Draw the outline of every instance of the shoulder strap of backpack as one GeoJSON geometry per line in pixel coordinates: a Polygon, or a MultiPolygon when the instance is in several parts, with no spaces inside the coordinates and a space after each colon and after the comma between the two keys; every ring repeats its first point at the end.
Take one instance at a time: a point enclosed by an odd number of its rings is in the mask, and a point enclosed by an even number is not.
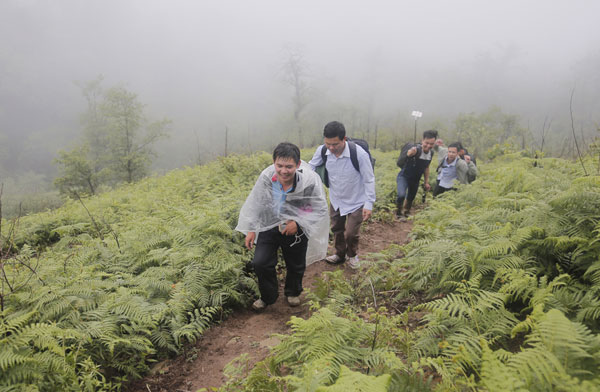
{"type": "Polygon", "coordinates": [[[323,164],[325,164],[327,160],[327,156],[326,153],[327,149],[326,149],[325,145],[322,145],[321,152],[321,156],[323,164]]]}
{"type": "MultiPolygon", "coordinates": [[[[445,157],[438,165],[436,169],[436,172],[439,172],[440,168],[442,168],[444,163],[446,159],[445,157]]],[[[432,159],[433,161],[433,156],[432,159]]]]}
{"type": "Polygon", "coordinates": [[[347,141],[347,142],[349,146],[350,154],[350,158],[353,165],[355,169],[360,173],[360,169],[357,154],[357,148],[355,143],[351,141],[347,141]]]}

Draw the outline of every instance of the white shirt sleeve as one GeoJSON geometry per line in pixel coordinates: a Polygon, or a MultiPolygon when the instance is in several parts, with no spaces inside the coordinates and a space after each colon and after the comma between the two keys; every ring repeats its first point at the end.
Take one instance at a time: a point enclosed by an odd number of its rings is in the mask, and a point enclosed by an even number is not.
{"type": "Polygon", "coordinates": [[[364,185],[365,192],[367,199],[363,207],[365,209],[369,210],[373,210],[373,206],[376,199],[375,184],[375,178],[373,169],[368,153],[358,146],[357,147],[357,156],[359,164],[361,178],[364,185]]]}
{"type": "Polygon", "coordinates": [[[321,155],[321,150],[323,147],[323,145],[320,145],[316,150],[312,158],[308,163],[312,169],[313,171],[317,167],[321,165],[322,165],[323,161],[321,155]]]}

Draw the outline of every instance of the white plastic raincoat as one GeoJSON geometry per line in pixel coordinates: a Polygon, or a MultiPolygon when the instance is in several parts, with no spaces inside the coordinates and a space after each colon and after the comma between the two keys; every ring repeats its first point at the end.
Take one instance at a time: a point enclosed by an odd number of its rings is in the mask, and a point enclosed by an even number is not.
{"type": "Polygon", "coordinates": [[[286,194],[284,203],[279,204],[273,197],[273,182],[277,181],[274,165],[267,167],[260,175],[253,189],[241,209],[236,230],[246,234],[250,232],[256,232],[258,237],[262,231],[266,231],[288,220],[294,220],[308,238],[308,246],[306,258],[307,265],[324,258],[327,252],[329,229],[329,222],[328,207],[325,194],[320,177],[316,174],[306,162],[301,161],[301,165],[296,171],[296,185],[293,191],[286,194]]]}

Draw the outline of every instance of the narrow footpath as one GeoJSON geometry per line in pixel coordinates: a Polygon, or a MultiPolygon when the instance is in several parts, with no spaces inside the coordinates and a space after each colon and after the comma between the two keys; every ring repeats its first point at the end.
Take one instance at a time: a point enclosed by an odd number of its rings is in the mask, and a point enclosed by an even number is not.
{"type": "MultiPolygon", "coordinates": [[[[251,365],[264,359],[269,354],[269,349],[280,342],[272,334],[284,334],[290,332],[287,323],[291,316],[306,318],[310,315],[307,304],[294,308],[288,306],[281,292],[278,301],[259,314],[248,309],[236,311],[220,324],[212,327],[201,337],[195,345],[188,347],[185,353],[173,359],[156,364],[148,376],[132,385],[129,391],[134,392],[194,392],[201,388],[220,387],[226,380],[223,373],[224,366],[242,354],[247,353],[251,365]]],[[[408,234],[412,226],[412,222],[401,222],[395,221],[391,223],[372,222],[363,226],[360,239],[359,254],[378,252],[385,249],[392,244],[406,244],[408,234]]],[[[304,280],[304,287],[313,287],[323,272],[344,268],[347,274],[356,273],[345,265],[332,266],[322,260],[307,267],[304,280]]]]}

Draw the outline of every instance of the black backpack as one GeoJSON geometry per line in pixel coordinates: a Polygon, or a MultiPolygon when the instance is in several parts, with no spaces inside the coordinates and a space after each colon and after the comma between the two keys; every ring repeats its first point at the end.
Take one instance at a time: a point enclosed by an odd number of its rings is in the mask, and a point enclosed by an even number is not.
{"type": "Polygon", "coordinates": [[[406,165],[407,161],[411,158],[420,156],[422,149],[420,144],[416,144],[409,142],[405,144],[404,144],[401,149],[400,155],[397,161],[397,166],[403,169],[406,165]],[[417,152],[413,157],[409,157],[408,158],[407,153],[411,148],[416,146],[417,148],[417,152]]]}
{"type": "MultiPolygon", "coordinates": [[[[369,156],[373,170],[376,160],[372,156],[370,152],[368,142],[363,139],[354,139],[348,138],[347,140],[350,152],[350,158],[354,168],[360,173],[360,168],[357,156],[356,145],[358,145],[366,151],[369,156]]],[[[322,164],[315,169],[321,178],[323,183],[327,187],[329,187],[329,183],[328,174],[325,166],[327,159],[326,151],[328,151],[324,145],[321,148],[321,152],[322,164]]]]}

